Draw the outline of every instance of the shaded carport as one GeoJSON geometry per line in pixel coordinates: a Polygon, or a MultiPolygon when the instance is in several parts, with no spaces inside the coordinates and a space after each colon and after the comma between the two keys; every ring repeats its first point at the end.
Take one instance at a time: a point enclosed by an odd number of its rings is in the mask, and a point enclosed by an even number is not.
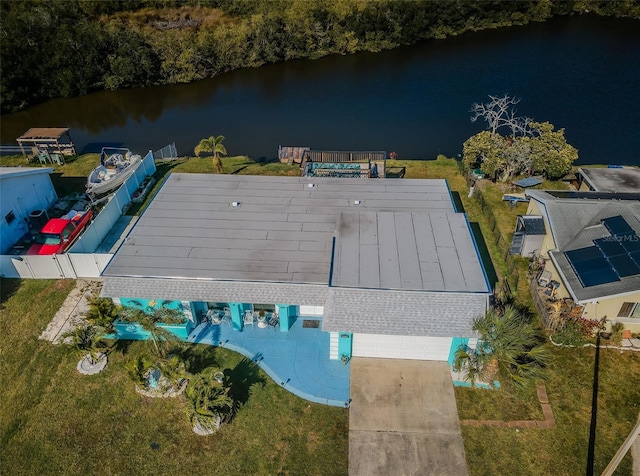
{"type": "Polygon", "coordinates": [[[468,475],[467,467],[450,372],[447,362],[390,359],[356,358],[351,359],[351,401],[349,417],[349,472],[350,476],[403,475],[468,475]]]}

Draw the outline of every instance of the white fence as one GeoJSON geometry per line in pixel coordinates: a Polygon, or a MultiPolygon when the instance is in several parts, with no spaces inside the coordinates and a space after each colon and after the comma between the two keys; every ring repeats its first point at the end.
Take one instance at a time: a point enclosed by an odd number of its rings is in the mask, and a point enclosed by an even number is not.
{"type": "Polygon", "coordinates": [[[176,159],[178,158],[175,142],[169,145],[168,145],[157,151],[153,152],[154,160],[163,160],[176,159]]]}
{"type": "Polygon", "coordinates": [[[152,175],[156,169],[153,154],[150,150],[135,171],[110,198],[108,203],[95,218],[76,243],[65,254],[57,255],[31,256],[25,255],[0,255],[0,276],[10,278],[30,278],[39,279],[62,278],[98,278],[113,256],[113,254],[95,252],[123,213],[127,205],[131,202],[133,194],[148,175],[152,175]]]}

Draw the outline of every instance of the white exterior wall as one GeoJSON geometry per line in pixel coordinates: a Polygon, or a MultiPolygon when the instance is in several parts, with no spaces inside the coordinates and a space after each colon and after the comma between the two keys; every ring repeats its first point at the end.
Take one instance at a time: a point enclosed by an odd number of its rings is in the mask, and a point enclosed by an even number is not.
{"type": "Polygon", "coordinates": [[[57,200],[57,196],[49,175],[50,169],[37,169],[32,173],[28,173],[28,169],[23,169],[16,167],[16,174],[8,173],[0,174],[0,254],[5,254],[28,230],[28,215],[35,210],[45,210],[51,207],[57,200]],[[12,211],[15,218],[9,225],[5,218],[12,211]]]}
{"type": "Polygon", "coordinates": [[[300,305],[299,308],[299,315],[302,316],[317,316],[322,317],[324,312],[324,306],[314,306],[300,305]]]}
{"type": "Polygon", "coordinates": [[[453,338],[449,337],[406,336],[363,334],[353,334],[352,356],[357,357],[366,357],[421,360],[448,361],[449,354],[451,347],[453,338]]]}

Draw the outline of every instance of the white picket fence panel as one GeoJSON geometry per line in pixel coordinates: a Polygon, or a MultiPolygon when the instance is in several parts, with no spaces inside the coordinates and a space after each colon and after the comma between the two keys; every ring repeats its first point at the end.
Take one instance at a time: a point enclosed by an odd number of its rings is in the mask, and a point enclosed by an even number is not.
{"type": "Polygon", "coordinates": [[[34,256],[30,255],[0,255],[0,276],[10,278],[50,279],[55,278],[98,278],[114,254],[94,253],[122,215],[127,205],[131,202],[133,194],[138,188],[147,175],[152,175],[156,169],[153,154],[150,150],[141,163],[132,174],[115,193],[78,240],[66,253],[59,255],[34,256]]]}

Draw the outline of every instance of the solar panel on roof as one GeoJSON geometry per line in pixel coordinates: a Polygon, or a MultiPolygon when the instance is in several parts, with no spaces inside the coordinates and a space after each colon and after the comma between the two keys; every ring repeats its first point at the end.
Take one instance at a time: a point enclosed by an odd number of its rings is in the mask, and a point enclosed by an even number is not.
{"type": "Polygon", "coordinates": [[[635,252],[640,252],[640,237],[635,234],[633,235],[626,235],[620,238],[620,242],[623,247],[626,251],[630,253],[635,252]]]}
{"type": "Polygon", "coordinates": [[[590,272],[596,270],[601,270],[606,269],[611,267],[608,261],[603,257],[595,258],[595,259],[576,262],[572,264],[577,273],[577,274],[590,272]]]}
{"type": "Polygon", "coordinates": [[[618,275],[599,249],[594,246],[568,251],[564,253],[583,286],[588,287],[611,282],[619,281],[618,275]]]}
{"type": "Polygon", "coordinates": [[[585,272],[578,274],[579,279],[584,287],[588,287],[619,281],[618,275],[610,266],[606,269],[602,269],[585,272]]]}
{"type": "Polygon", "coordinates": [[[627,253],[623,255],[615,256],[608,259],[616,272],[621,278],[635,275],[640,273],[640,268],[631,258],[627,253]]]}
{"type": "Polygon", "coordinates": [[[604,237],[606,238],[597,239],[593,241],[606,257],[610,257],[625,254],[627,253],[620,241],[614,237],[604,237]]]}
{"type": "Polygon", "coordinates": [[[640,251],[636,251],[638,252],[633,252],[629,254],[633,261],[639,266],[640,266],[640,251]]]}
{"type": "Polygon", "coordinates": [[[612,217],[610,217],[602,220],[603,223],[612,235],[621,235],[636,234],[633,230],[623,217],[620,215],[612,217]]]}
{"type": "Polygon", "coordinates": [[[603,256],[602,252],[594,246],[578,249],[565,252],[565,254],[571,263],[576,263],[597,258],[602,258],[603,256]]]}

